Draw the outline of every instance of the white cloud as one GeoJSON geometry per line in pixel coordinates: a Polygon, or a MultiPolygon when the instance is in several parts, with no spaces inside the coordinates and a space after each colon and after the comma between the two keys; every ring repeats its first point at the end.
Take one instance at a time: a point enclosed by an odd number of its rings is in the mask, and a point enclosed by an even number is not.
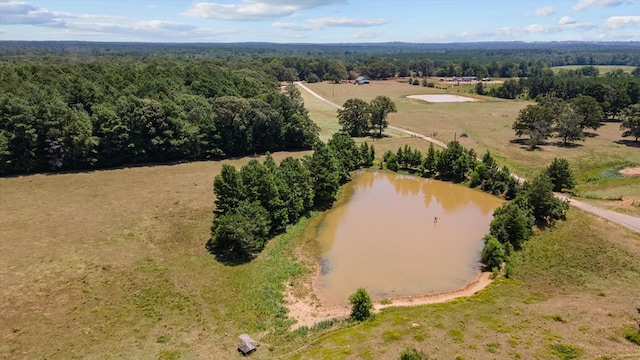
{"type": "Polygon", "coordinates": [[[52,12],[45,9],[41,9],[28,3],[12,1],[7,1],[5,2],[0,2],[0,24],[5,25],[16,25],[20,24],[50,26],[59,26],[63,25],[63,21],[52,12]]]}
{"type": "Polygon", "coordinates": [[[297,31],[303,31],[320,30],[329,27],[370,27],[383,25],[389,22],[385,19],[357,19],[341,17],[330,17],[328,18],[323,18],[309,19],[304,23],[284,23],[278,22],[273,24],[273,26],[281,29],[297,31]]]}
{"type": "Polygon", "coordinates": [[[7,25],[29,25],[60,29],[64,33],[74,33],[79,31],[96,35],[113,34],[124,34],[134,37],[140,35],[159,35],[167,37],[194,33],[198,27],[189,24],[158,20],[144,21],[134,21],[125,17],[85,14],[77,14],[52,11],[23,2],[19,2],[11,0],[7,1],[0,0],[0,24],[7,25]],[[96,22],[96,20],[109,20],[111,21],[96,22]]]}
{"type": "Polygon", "coordinates": [[[605,22],[604,27],[610,29],[618,29],[627,27],[640,25],[640,16],[615,16],[613,17],[609,17],[605,22]]]}
{"type": "Polygon", "coordinates": [[[532,14],[535,16],[544,17],[552,15],[556,13],[556,11],[555,7],[551,6],[547,6],[547,7],[540,8],[535,10],[536,11],[532,14]]]}
{"type": "Polygon", "coordinates": [[[286,30],[297,31],[308,31],[317,30],[315,26],[316,25],[305,23],[285,23],[277,22],[272,24],[272,26],[282,29],[286,30]]]}
{"type": "Polygon", "coordinates": [[[566,25],[575,24],[577,21],[574,19],[568,16],[564,16],[559,20],[559,24],[562,25],[566,25]]]}
{"type": "Polygon", "coordinates": [[[192,5],[184,12],[180,15],[191,17],[238,21],[250,21],[271,20],[294,15],[296,11],[314,8],[332,4],[345,2],[345,0],[307,0],[303,1],[293,0],[245,0],[241,3],[231,4],[224,4],[212,2],[198,2],[192,5]]]}
{"type": "Polygon", "coordinates": [[[638,0],[579,0],[578,4],[574,5],[572,8],[577,11],[583,10],[588,8],[595,7],[604,8],[617,6],[623,4],[630,4],[638,2],[638,0]]]}
{"type": "Polygon", "coordinates": [[[354,39],[355,38],[360,39],[368,39],[377,38],[383,34],[384,33],[380,31],[360,30],[353,34],[354,39]]]}
{"type": "Polygon", "coordinates": [[[596,25],[591,23],[579,23],[573,19],[566,17],[561,18],[558,24],[543,25],[539,24],[533,24],[523,27],[524,32],[529,33],[556,33],[564,31],[575,30],[579,29],[584,30],[590,30],[596,28],[596,25]]]}

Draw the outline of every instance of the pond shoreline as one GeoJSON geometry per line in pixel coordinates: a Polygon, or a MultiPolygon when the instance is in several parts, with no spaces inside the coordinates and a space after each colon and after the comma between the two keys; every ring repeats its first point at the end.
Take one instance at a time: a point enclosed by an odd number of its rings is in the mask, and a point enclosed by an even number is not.
{"type": "MultiPolygon", "coordinates": [[[[289,317],[297,321],[291,328],[294,330],[303,326],[311,327],[316,324],[328,320],[338,318],[345,318],[349,316],[351,311],[351,305],[347,304],[336,306],[328,306],[321,301],[316,297],[317,291],[315,284],[319,270],[319,265],[317,267],[313,282],[313,294],[310,294],[303,298],[296,297],[289,288],[285,293],[285,301],[289,317]]],[[[461,288],[455,290],[412,296],[405,296],[386,299],[384,304],[379,301],[374,302],[375,311],[378,312],[386,308],[395,307],[415,306],[446,302],[454,299],[471,296],[488,286],[492,281],[492,272],[486,272],[478,271],[475,277],[461,288]]]]}

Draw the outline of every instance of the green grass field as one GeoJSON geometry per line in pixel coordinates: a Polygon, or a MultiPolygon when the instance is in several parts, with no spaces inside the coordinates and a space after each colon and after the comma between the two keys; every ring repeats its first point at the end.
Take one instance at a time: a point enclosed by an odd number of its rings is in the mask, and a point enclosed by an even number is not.
{"type": "MultiPolygon", "coordinates": [[[[633,301],[640,296],[640,236],[573,208],[566,221],[551,229],[539,231],[518,256],[513,280],[499,280],[475,296],[441,304],[386,309],[370,322],[357,325],[344,322],[322,324],[314,330],[290,332],[283,297],[285,289],[302,294],[309,292],[315,251],[313,235],[320,217],[316,215],[291,228],[287,234],[272,240],[252,263],[230,266],[218,262],[203,247],[209,237],[214,197],[211,185],[223,162],[212,161],[60,174],[0,178],[0,325],[0,359],[236,359],[240,333],[248,333],[261,342],[254,359],[396,359],[404,348],[415,347],[438,359],[532,359],[592,358],[639,359],[640,347],[625,339],[640,318],[633,301]]],[[[428,89],[385,81],[389,88],[346,85],[335,93],[345,100],[356,93],[369,100],[383,91],[397,101],[400,112],[392,115],[391,123],[422,132],[423,122],[434,118],[427,130],[448,141],[456,133],[468,132],[464,145],[490,149],[505,163],[529,176],[554,156],[555,145],[532,154],[509,142],[509,131],[502,129],[526,102],[485,101],[474,105],[428,104],[402,98],[410,92],[419,93],[428,89]]],[[[570,159],[581,179],[580,191],[611,195],[626,189],[639,190],[636,183],[617,178],[612,170],[624,163],[640,163],[632,148],[607,144],[606,136],[616,137],[613,129],[583,143],[583,148],[558,149],[570,159]]],[[[428,143],[399,133],[375,142],[377,155],[406,143],[427,149],[428,143]]],[[[312,116],[323,128],[323,137],[329,136],[335,111],[325,108],[319,118],[316,105],[304,97],[312,116]]],[[[290,155],[303,157],[306,153],[274,153],[276,161],[290,155]]],[[[228,160],[238,167],[250,158],[228,160]]]]}
{"type": "MultiPolygon", "coordinates": [[[[595,65],[594,67],[598,69],[600,74],[603,75],[607,73],[607,72],[611,72],[615,71],[619,69],[623,70],[626,73],[630,73],[637,67],[633,66],[613,65],[595,65]]],[[[558,66],[550,68],[556,73],[562,70],[577,70],[587,66],[587,65],[582,66],[576,65],[570,65],[566,66],[558,66]]]]}

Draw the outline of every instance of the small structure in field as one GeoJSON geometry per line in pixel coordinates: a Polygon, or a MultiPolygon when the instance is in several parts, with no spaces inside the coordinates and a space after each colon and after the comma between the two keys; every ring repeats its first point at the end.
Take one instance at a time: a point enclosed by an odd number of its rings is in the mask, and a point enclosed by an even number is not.
{"type": "Polygon", "coordinates": [[[367,80],[364,76],[360,76],[355,79],[355,83],[359,85],[363,85],[368,84],[370,83],[368,79],[367,80]]]}
{"type": "Polygon", "coordinates": [[[243,334],[238,337],[241,339],[242,343],[238,348],[238,351],[243,355],[247,355],[257,350],[257,347],[258,343],[254,340],[247,334],[243,334]]]}

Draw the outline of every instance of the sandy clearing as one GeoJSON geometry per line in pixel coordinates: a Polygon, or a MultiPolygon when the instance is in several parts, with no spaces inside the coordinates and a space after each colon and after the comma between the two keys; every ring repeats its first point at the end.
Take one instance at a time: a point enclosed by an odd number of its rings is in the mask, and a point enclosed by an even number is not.
{"type": "Polygon", "coordinates": [[[425,94],[423,95],[411,95],[407,96],[407,98],[420,100],[433,103],[459,102],[476,102],[480,100],[473,98],[464,96],[448,94],[425,94]]]}
{"type": "Polygon", "coordinates": [[[633,167],[627,167],[622,169],[618,171],[621,175],[631,177],[640,176],[640,166],[637,166],[633,167]]]}
{"type": "MultiPolygon", "coordinates": [[[[321,301],[315,298],[315,294],[302,298],[295,297],[290,289],[285,294],[285,301],[289,311],[288,315],[297,321],[292,327],[293,330],[303,326],[310,327],[320,322],[331,319],[338,318],[347,318],[350,314],[351,308],[349,304],[337,306],[329,306],[323,305],[321,301]]],[[[391,302],[383,304],[378,301],[374,303],[375,311],[378,312],[385,308],[392,307],[414,306],[445,302],[451,300],[458,298],[471,296],[488,286],[492,281],[491,276],[492,272],[482,272],[478,271],[477,276],[460,289],[444,292],[388,299],[391,302]]]]}

